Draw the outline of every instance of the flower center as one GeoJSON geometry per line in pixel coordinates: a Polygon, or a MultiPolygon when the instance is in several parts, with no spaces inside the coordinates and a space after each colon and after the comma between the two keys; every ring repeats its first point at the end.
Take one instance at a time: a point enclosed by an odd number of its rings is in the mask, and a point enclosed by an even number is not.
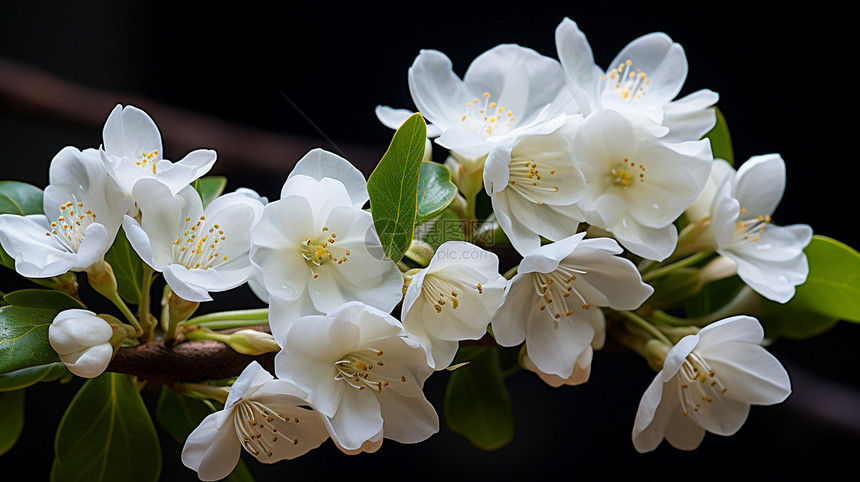
{"type": "Polygon", "coordinates": [[[605,75],[600,78],[603,91],[609,91],[614,93],[629,103],[631,103],[645,95],[650,84],[647,74],[639,69],[633,69],[633,62],[629,59],[612,69],[605,75]]]}
{"type": "MultiPolygon", "coordinates": [[[[382,360],[383,350],[368,348],[346,355],[334,363],[338,373],[334,379],[344,381],[355,389],[362,390],[369,388],[379,393],[397,379],[386,376],[378,370],[374,374],[373,370],[374,366],[382,367],[386,364],[382,360]]],[[[406,383],[406,376],[401,376],[398,381],[406,383]]]]}
{"type": "Polygon", "coordinates": [[[315,267],[319,267],[332,262],[339,264],[346,262],[351,252],[347,249],[343,251],[343,255],[339,257],[331,252],[332,245],[336,242],[337,234],[329,231],[328,227],[322,227],[322,241],[318,240],[308,239],[301,244],[301,255],[309,265],[313,274],[314,279],[318,278],[319,274],[315,271],[315,267]]]}
{"type": "Polygon", "coordinates": [[[460,295],[464,294],[470,301],[474,301],[476,295],[483,294],[483,288],[481,284],[470,285],[458,280],[454,280],[431,274],[425,276],[421,289],[422,293],[427,302],[432,304],[437,313],[442,313],[444,307],[450,305],[451,309],[457,309],[459,305],[460,295]]]}
{"type": "Polygon", "coordinates": [[[706,410],[714,399],[725,393],[727,389],[716,376],[715,371],[710,367],[705,359],[693,351],[686,358],[679,373],[681,377],[681,386],[680,400],[683,415],[688,417],[690,409],[697,413],[704,406],[706,410]]]}
{"type": "Polygon", "coordinates": [[[625,158],[623,161],[615,165],[607,174],[613,184],[625,190],[632,186],[638,176],[639,182],[645,182],[645,167],[641,164],[635,162],[625,158]]]}
{"type": "MultiPolygon", "coordinates": [[[[734,244],[745,244],[750,242],[754,242],[758,243],[760,240],[760,236],[771,221],[770,214],[763,216],[758,216],[754,218],[736,221],[735,225],[734,244]]],[[[741,217],[745,214],[746,208],[740,208],[741,217]]]]}
{"type": "Polygon", "coordinates": [[[588,272],[570,267],[560,266],[554,271],[549,273],[533,273],[533,279],[535,290],[540,298],[538,311],[547,311],[554,320],[559,320],[562,316],[567,317],[571,316],[575,311],[568,305],[568,299],[572,292],[580,300],[582,309],[589,309],[590,305],[573,285],[573,281],[577,279],[577,275],[584,276],[588,272]]]}
{"type": "Polygon", "coordinates": [[[273,421],[300,423],[298,418],[291,419],[282,417],[277,413],[259,402],[251,400],[240,399],[234,406],[232,411],[235,430],[245,450],[255,456],[265,455],[271,458],[273,454],[272,449],[277,442],[284,440],[294,445],[299,443],[298,438],[290,438],[278,431],[273,421]]]}
{"type": "Polygon", "coordinates": [[[185,218],[185,230],[182,236],[176,239],[173,245],[174,260],[189,269],[198,269],[207,270],[225,262],[229,257],[219,255],[219,247],[226,239],[224,232],[217,223],[206,229],[205,215],[194,221],[189,217],[185,218]]]}
{"type": "Polygon", "coordinates": [[[156,173],[156,167],[157,163],[160,159],[159,150],[154,150],[148,153],[144,152],[141,153],[141,160],[136,162],[135,164],[146,170],[150,170],[154,176],[156,173]]]}
{"type": "Polygon", "coordinates": [[[69,201],[60,206],[60,215],[55,222],[50,223],[51,231],[46,232],[46,236],[52,237],[57,242],[68,251],[77,253],[87,227],[95,222],[97,215],[90,210],[85,210],[83,202],[77,202],[69,201]]]}
{"type": "Polygon", "coordinates": [[[549,166],[544,164],[540,166],[535,160],[529,160],[525,162],[511,162],[509,165],[509,186],[528,200],[534,203],[543,204],[543,202],[537,200],[534,195],[539,193],[552,192],[559,192],[559,187],[551,182],[543,182],[543,175],[549,174],[550,176],[554,176],[556,171],[549,166]]]}
{"type": "Polygon", "coordinates": [[[462,124],[465,129],[476,134],[482,138],[495,134],[499,134],[507,131],[516,119],[512,111],[505,108],[490,100],[492,95],[488,92],[483,92],[483,100],[477,97],[466,103],[465,113],[461,117],[462,124]]]}

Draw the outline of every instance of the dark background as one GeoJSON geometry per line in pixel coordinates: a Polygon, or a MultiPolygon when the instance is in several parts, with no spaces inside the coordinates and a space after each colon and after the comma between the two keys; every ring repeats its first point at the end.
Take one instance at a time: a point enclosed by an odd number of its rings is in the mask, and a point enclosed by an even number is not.
{"type": "MultiPolygon", "coordinates": [[[[308,149],[318,146],[343,153],[368,173],[389,142],[392,132],[378,123],[372,109],[378,104],[412,108],[405,73],[421,47],[445,51],[460,76],[475,56],[500,43],[518,43],[555,58],[554,30],[563,17],[570,16],[588,36],[599,65],[605,66],[630,39],[662,29],[686,49],[690,72],[682,95],[705,87],[717,91],[732,133],[738,162],[757,154],[781,152],[789,173],[785,197],[774,218],[778,224],[809,223],[815,231],[860,247],[852,205],[857,188],[856,111],[858,95],[849,18],[821,2],[786,9],[784,3],[750,8],[751,3],[661,4],[654,2],[566,2],[562,8],[535,2],[513,4],[404,2],[371,7],[320,2],[313,5],[233,3],[226,7],[208,3],[195,8],[173,2],[88,2],[77,6],[70,2],[4,2],[0,7],[0,178],[46,185],[49,160],[62,146],[98,147],[103,121],[115,103],[133,103],[150,113],[163,132],[166,157],[175,160],[196,147],[216,148],[220,157],[211,173],[229,176],[229,189],[247,185],[274,200],[293,163],[308,149]]],[[[693,475],[698,479],[794,474],[806,469],[825,475],[850,467],[860,443],[860,373],[857,369],[860,327],[842,322],[829,333],[804,342],[780,340],[770,348],[791,373],[795,393],[782,406],[752,409],[750,419],[735,437],[708,435],[697,452],[683,453],[664,445],[652,454],[637,455],[629,439],[638,401],[653,375],[641,359],[624,353],[600,352],[595,358],[591,381],[577,388],[551,389],[527,372],[509,378],[517,430],[513,442],[495,453],[481,452],[447,429],[414,447],[387,441],[378,454],[346,457],[329,444],[295,461],[268,466],[249,464],[260,481],[344,473],[359,477],[424,479],[531,476],[558,478],[635,476],[660,478],[693,475]]],[[[52,384],[28,389],[28,416],[20,445],[0,458],[2,480],[18,480],[6,471],[26,468],[34,481],[48,478],[53,433],[73,390],[60,391],[52,384]]],[[[164,438],[164,480],[196,480],[195,474],[181,466],[178,445],[164,438]]],[[[259,306],[245,287],[221,298],[221,308],[259,306]]],[[[445,373],[429,379],[426,393],[441,415],[445,373]]],[[[2,291],[25,286],[4,271],[2,291]]]]}

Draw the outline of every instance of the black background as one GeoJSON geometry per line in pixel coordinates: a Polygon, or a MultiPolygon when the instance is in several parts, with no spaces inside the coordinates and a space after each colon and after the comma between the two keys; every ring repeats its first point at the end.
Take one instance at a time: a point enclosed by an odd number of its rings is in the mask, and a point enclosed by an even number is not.
{"type": "MultiPolygon", "coordinates": [[[[816,231],[860,248],[853,206],[858,184],[856,116],[858,87],[850,35],[857,29],[843,13],[821,2],[793,7],[717,2],[686,4],[566,2],[562,7],[533,2],[512,4],[404,2],[371,7],[320,2],[313,5],[234,3],[230,5],[94,1],[79,5],[68,2],[3,3],[0,7],[0,58],[82,86],[110,93],[110,100],[83,107],[103,120],[115,103],[133,103],[150,112],[164,132],[167,158],[178,159],[192,148],[209,147],[222,153],[212,173],[229,176],[229,189],[248,185],[274,200],[292,165],[305,150],[318,146],[345,153],[367,173],[388,144],[392,132],[377,122],[372,109],[378,104],[412,108],[405,73],[421,47],[445,51],[461,76],[473,57],[499,43],[518,43],[555,58],[554,29],[564,16],[572,17],[589,38],[598,64],[604,67],[630,39],[662,29],[686,49],[690,70],[682,95],[706,87],[721,94],[719,105],[729,122],[738,162],[754,155],[779,151],[787,162],[788,180],[785,197],[774,218],[778,224],[809,223],[816,231]],[[171,105],[238,125],[294,138],[294,153],[273,164],[244,156],[229,136],[209,136],[207,145],[189,145],[164,131],[165,120],[154,113],[160,105],[171,105]]],[[[636,454],[629,435],[640,396],[654,375],[635,355],[602,352],[596,355],[591,382],[576,388],[551,389],[527,372],[509,378],[516,421],[514,442],[493,454],[480,451],[446,428],[417,447],[386,442],[378,454],[349,457],[338,453],[330,444],[297,460],[269,466],[249,464],[259,480],[343,475],[379,479],[505,478],[512,477],[693,477],[700,479],[797,474],[805,469],[832,475],[849,466],[860,444],[860,375],[857,351],[860,327],[842,322],[829,333],[804,342],[780,340],[770,349],[790,369],[795,393],[780,407],[754,408],[745,426],[730,439],[709,434],[697,452],[683,453],[664,445],[651,455],[636,454]]],[[[87,122],[4,96],[0,97],[0,178],[21,180],[45,186],[49,161],[62,146],[95,147],[101,142],[101,122],[87,122]]],[[[53,384],[29,388],[25,432],[17,447],[0,459],[1,480],[18,480],[7,471],[27,469],[34,481],[48,478],[53,434],[72,389],[57,393],[53,384]]],[[[164,480],[196,480],[195,474],[180,465],[177,444],[164,438],[164,480]]],[[[221,300],[221,308],[260,306],[244,287],[221,300]]],[[[441,413],[446,374],[438,374],[427,382],[428,397],[441,413]]],[[[25,286],[4,272],[2,291],[25,286]]],[[[32,84],[35,93],[55,94],[32,84]]]]}

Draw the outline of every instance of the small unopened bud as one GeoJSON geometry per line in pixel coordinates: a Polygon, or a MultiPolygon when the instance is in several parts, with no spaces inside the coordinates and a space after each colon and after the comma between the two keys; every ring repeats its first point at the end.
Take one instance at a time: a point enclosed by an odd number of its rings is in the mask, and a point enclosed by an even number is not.
{"type": "Polygon", "coordinates": [[[650,339],[645,345],[645,357],[649,365],[654,371],[658,371],[662,370],[666,357],[672,347],[668,345],[664,342],[656,339],[650,339]]]}
{"type": "Polygon", "coordinates": [[[230,334],[226,341],[229,346],[241,354],[254,356],[272,352],[276,352],[281,349],[271,334],[255,330],[246,329],[230,334]]]}
{"type": "Polygon", "coordinates": [[[109,299],[114,299],[117,295],[117,283],[112,268],[109,263],[103,261],[90,266],[86,271],[89,284],[95,291],[109,299]]]}
{"type": "Polygon", "coordinates": [[[48,330],[49,342],[69,371],[81,377],[88,378],[95,378],[105,371],[115,352],[125,338],[120,326],[113,325],[91,311],[80,309],[69,309],[61,312],[55,317],[48,330]]]}

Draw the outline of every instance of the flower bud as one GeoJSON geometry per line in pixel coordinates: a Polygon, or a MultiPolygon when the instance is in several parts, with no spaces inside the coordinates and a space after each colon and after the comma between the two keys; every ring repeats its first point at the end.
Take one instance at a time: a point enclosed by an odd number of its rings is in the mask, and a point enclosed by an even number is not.
{"type": "Polygon", "coordinates": [[[112,325],[92,312],[81,309],[70,309],[61,312],[55,317],[48,331],[49,342],[67,368],[76,375],[86,378],[95,378],[105,371],[115,352],[112,342],[118,346],[123,337],[119,328],[112,325]]]}
{"type": "Polygon", "coordinates": [[[271,334],[255,330],[246,329],[230,334],[226,342],[230,347],[239,353],[252,356],[261,355],[267,353],[280,351],[280,347],[271,334]]]}

